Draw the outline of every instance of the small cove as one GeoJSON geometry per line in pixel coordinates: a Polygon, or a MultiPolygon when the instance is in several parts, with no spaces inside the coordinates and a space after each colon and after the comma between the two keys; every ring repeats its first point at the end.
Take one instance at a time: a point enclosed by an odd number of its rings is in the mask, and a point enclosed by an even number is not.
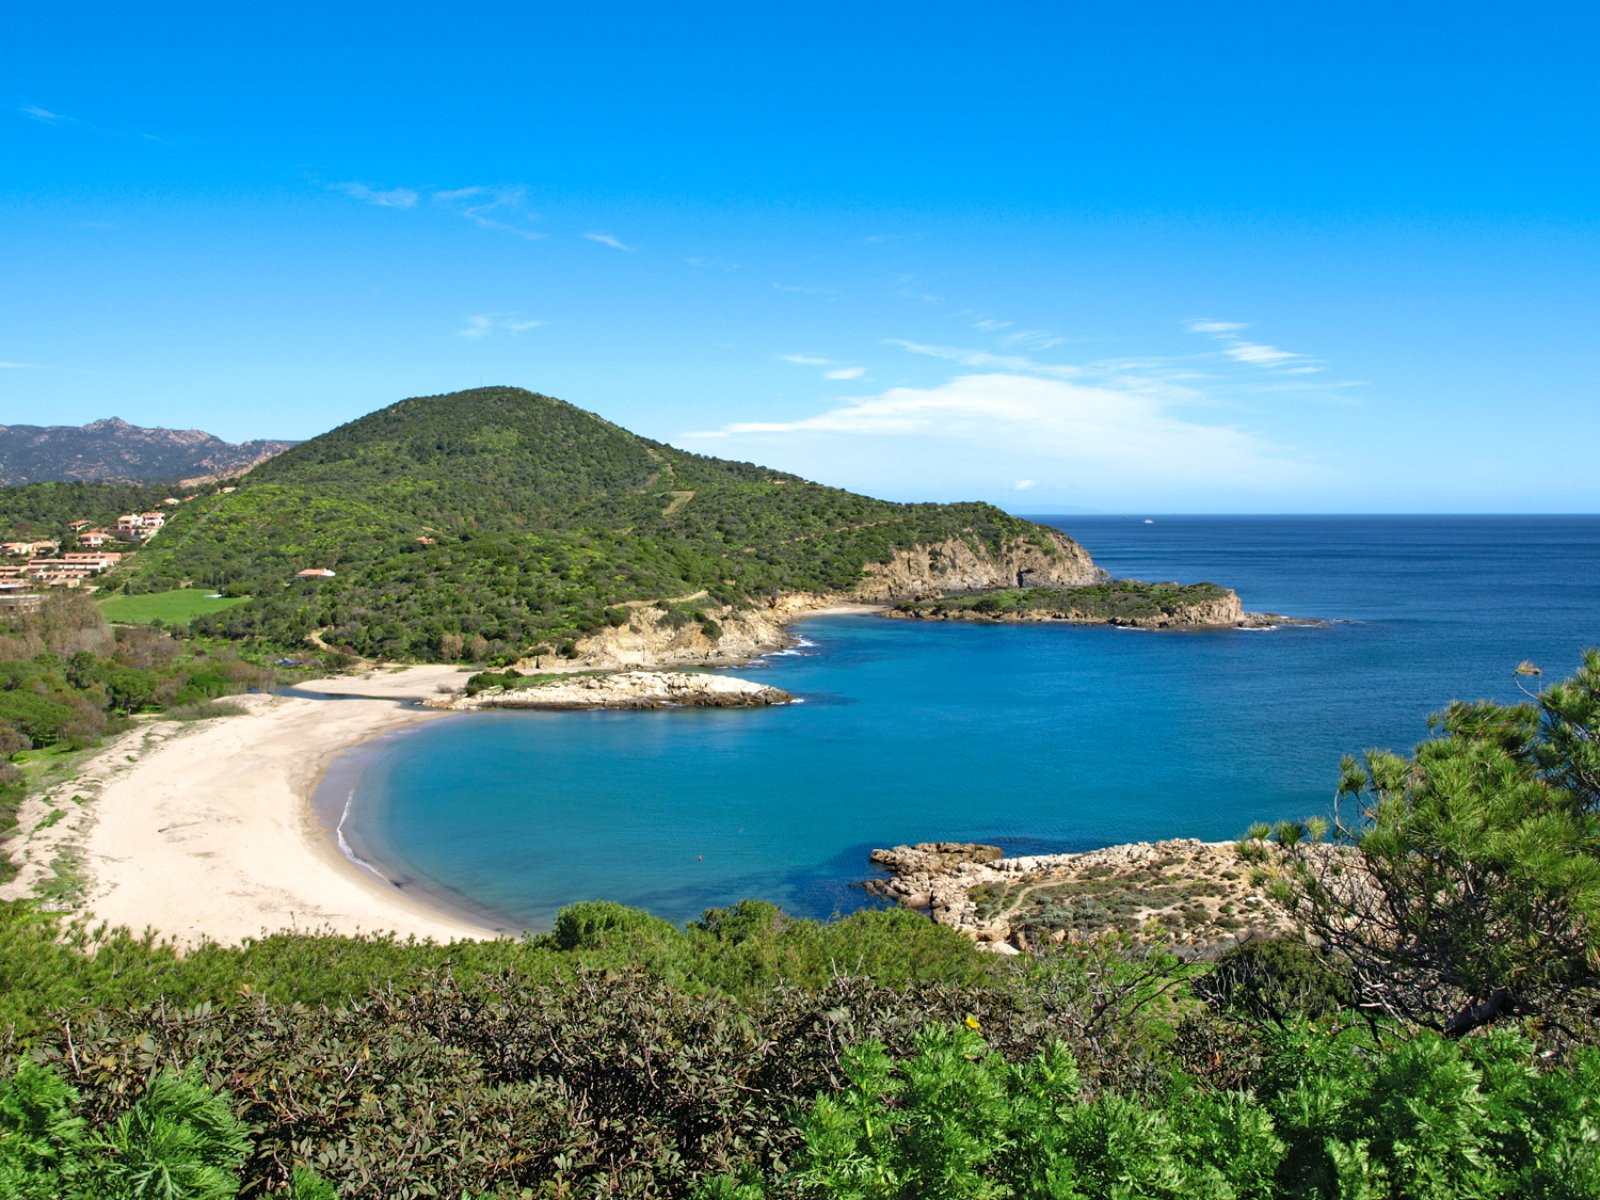
{"type": "Polygon", "coordinates": [[[1117,576],[1221,582],[1239,589],[1248,609],[1336,619],[1325,627],[1153,634],[1097,627],[920,624],[863,616],[818,617],[793,627],[800,643],[739,672],[797,693],[805,703],[775,710],[464,714],[386,735],[335,765],[317,803],[337,788],[351,850],[390,878],[518,928],[545,928],[560,905],[598,897],[642,906],[674,922],[755,895],[800,915],[824,917],[863,905],[868,849],[904,841],[946,839],[1000,842],[1013,854],[1173,836],[1235,837],[1252,821],[1327,811],[1341,754],[1373,746],[1405,748],[1426,735],[1425,716],[1454,696],[1516,699],[1512,667],[1533,658],[1554,678],[1571,671],[1583,646],[1600,643],[1600,517],[1230,518],[1053,518],[1117,576]]]}

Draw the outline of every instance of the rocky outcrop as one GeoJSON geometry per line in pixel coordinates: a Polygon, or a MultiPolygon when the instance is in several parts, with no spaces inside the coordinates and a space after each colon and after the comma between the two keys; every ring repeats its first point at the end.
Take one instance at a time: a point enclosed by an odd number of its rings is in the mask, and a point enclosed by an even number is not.
{"type": "Polygon", "coordinates": [[[891,878],[866,881],[867,891],[929,914],[935,922],[953,927],[987,948],[1010,954],[1114,932],[1193,955],[1208,954],[1246,937],[1290,932],[1295,926],[1266,891],[1269,872],[1261,860],[1268,850],[1187,839],[1125,844],[1085,853],[1029,856],[1006,860],[995,846],[961,843],[926,843],[872,851],[871,860],[890,871],[891,878]]]}
{"type": "Polygon", "coordinates": [[[801,616],[840,604],[845,598],[798,592],[786,594],[760,606],[743,609],[708,604],[703,610],[711,623],[673,620],[670,609],[648,603],[629,604],[626,624],[610,627],[578,640],[571,658],[560,658],[551,654],[529,657],[515,664],[520,671],[536,671],[557,668],[617,669],[736,664],[781,649],[792,640],[785,627],[801,616]]]}
{"type": "Polygon", "coordinates": [[[853,598],[864,601],[885,603],[945,594],[1010,587],[1073,586],[1099,582],[1108,577],[1081,546],[1065,535],[1041,526],[1033,540],[1019,538],[1006,542],[999,553],[957,537],[896,552],[887,564],[867,564],[864,581],[852,591],[853,598]]]}
{"type": "Polygon", "coordinates": [[[461,711],[484,709],[655,709],[673,707],[761,707],[792,702],[795,698],[788,692],[734,677],[694,673],[647,671],[632,671],[601,675],[572,675],[522,688],[489,690],[474,695],[426,700],[427,707],[461,711]]]}

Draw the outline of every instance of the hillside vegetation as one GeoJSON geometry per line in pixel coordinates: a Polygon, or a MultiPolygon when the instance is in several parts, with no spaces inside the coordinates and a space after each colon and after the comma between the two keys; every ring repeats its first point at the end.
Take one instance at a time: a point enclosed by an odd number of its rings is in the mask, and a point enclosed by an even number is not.
{"type": "Polygon", "coordinates": [[[1073,620],[1115,623],[1144,621],[1198,609],[1224,601],[1231,593],[1217,584],[1152,583],[1134,580],[1116,580],[1066,589],[1046,587],[1000,589],[982,593],[902,602],[895,607],[896,616],[935,619],[965,616],[987,617],[998,620],[1033,615],[1073,620]]]}
{"type": "Polygon", "coordinates": [[[374,657],[513,660],[531,651],[559,651],[576,636],[627,620],[619,603],[685,597],[706,611],[751,605],[786,591],[846,591],[861,581],[864,567],[912,546],[956,539],[991,553],[1022,540],[1054,553],[1055,534],[985,504],[895,504],[820,485],[767,468],[695,455],[639,437],[559,399],[498,387],[403,401],[294,448],[250,472],[234,494],[203,497],[184,507],[130,570],[129,591],[160,591],[186,583],[250,598],[252,602],[196,623],[203,632],[292,643],[319,629],[327,643],[374,657]],[[307,567],[333,570],[331,579],[296,580],[307,567]]]}

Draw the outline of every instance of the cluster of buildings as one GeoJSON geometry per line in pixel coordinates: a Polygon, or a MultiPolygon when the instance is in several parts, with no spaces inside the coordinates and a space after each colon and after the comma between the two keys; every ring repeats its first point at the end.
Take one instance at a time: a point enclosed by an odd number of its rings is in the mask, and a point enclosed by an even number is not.
{"type": "Polygon", "coordinates": [[[105,548],[144,544],[166,524],[165,512],[127,513],[118,518],[115,529],[94,528],[87,519],[70,523],[77,548],[63,552],[59,539],[20,540],[0,542],[0,610],[36,610],[41,601],[40,589],[55,587],[76,588],[113,567],[125,557],[125,550],[105,548]]]}

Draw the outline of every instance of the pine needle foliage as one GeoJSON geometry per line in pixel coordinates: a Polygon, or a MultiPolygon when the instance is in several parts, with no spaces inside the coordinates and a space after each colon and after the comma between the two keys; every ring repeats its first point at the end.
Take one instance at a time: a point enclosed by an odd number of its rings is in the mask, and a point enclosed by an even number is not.
{"type": "Polygon", "coordinates": [[[1347,976],[1361,1009],[1461,1036],[1494,1021],[1533,1017],[1556,1025],[1587,1022],[1600,982],[1600,651],[1588,651],[1578,672],[1523,704],[1455,703],[1431,720],[1436,733],[1407,757],[1380,750],[1345,760],[1339,790],[1341,818],[1333,828],[1334,846],[1280,837],[1292,854],[1289,875],[1279,892],[1347,976]]]}

